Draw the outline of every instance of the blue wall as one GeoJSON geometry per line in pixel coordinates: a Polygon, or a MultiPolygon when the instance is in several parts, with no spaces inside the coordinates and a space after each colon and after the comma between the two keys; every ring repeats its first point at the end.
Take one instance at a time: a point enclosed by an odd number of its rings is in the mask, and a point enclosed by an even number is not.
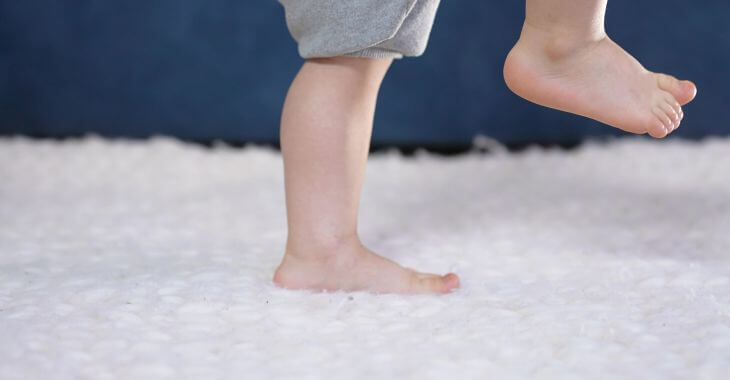
{"type": "MultiPolygon", "coordinates": [[[[212,2],[185,0],[131,1],[80,1],[0,0],[0,134],[20,133],[45,136],[66,136],[89,132],[114,136],[172,135],[190,139],[277,142],[279,111],[287,88],[301,62],[284,23],[282,7],[274,0],[223,0],[212,2]]],[[[523,1],[455,1],[443,0],[437,17],[429,47],[424,57],[396,61],[383,86],[373,138],[375,144],[467,145],[478,132],[508,143],[543,142],[573,142],[589,135],[622,134],[612,128],[598,127],[596,122],[529,104],[509,92],[501,81],[502,60],[518,36],[523,16],[523,1]]],[[[726,0],[686,1],[670,0],[609,1],[608,33],[649,68],[693,79],[699,86],[698,98],[685,108],[685,121],[676,135],[693,138],[730,133],[730,114],[727,107],[730,78],[730,3],[726,0]]]]}

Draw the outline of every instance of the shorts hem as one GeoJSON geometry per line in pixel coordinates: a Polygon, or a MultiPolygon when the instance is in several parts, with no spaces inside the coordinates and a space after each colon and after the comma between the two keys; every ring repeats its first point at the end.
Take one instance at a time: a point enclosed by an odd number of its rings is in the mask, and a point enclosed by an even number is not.
{"type": "Polygon", "coordinates": [[[392,50],[384,49],[376,47],[372,47],[364,49],[357,51],[344,54],[342,56],[358,57],[378,59],[383,59],[387,58],[400,59],[404,57],[404,55],[398,52],[392,50]]]}

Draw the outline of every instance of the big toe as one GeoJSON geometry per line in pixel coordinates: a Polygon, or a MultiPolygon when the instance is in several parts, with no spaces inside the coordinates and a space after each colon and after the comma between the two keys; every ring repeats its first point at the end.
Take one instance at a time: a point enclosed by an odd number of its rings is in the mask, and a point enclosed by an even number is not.
{"type": "Polygon", "coordinates": [[[658,74],[658,81],[659,87],[666,91],[670,92],[673,96],[681,105],[685,105],[694,99],[697,93],[697,88],[694,83],[688,80],[679,80],[672,76],[664,74],[658,74]]]}
{"type": "Polygon", "coordinates": [[[447,293],[459,287],[460,281],[458,276],[453,273],[449,273],[443,276],[413,272],[411,280],[411,291],[414,293],[447,293]]]}

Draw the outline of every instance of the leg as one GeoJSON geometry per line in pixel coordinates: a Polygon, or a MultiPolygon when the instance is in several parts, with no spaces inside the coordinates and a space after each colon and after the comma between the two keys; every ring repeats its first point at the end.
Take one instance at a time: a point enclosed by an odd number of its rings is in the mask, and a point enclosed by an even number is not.
{"type": "Polygon", "coordinates": [[[504,70],[505,81],[513,92],[534,103],[588,117],[632,133],[647,133],[656,138],[664,137],[678,127],[683,115],[681,106],[691,101],[696,93],[696,86],[690,81],[680,81],[671,76],[648,71],[630,55],[606,36],[604,28],[604,19],[607,0],[526,0],[526,17],[520,38],[506,59],[504,70]]]}
{"type": "Polygon", "coordinates": [[[288,230],[288,238],[284,258],[274,276],[274,282],[281,287],[296,289],[331,290],[364,290],[382,293],[404,293],[447,292],[458,286],[458,277],[453,274],[442,276],[418,273],[377,255],[362,245],[357,234],[357,220],[360,195],[369,148],[376,101],[380,84],[392,60],[339,57],[307,60],[290,87],[284,106],[280,134],[284,165],[288,230]]]}

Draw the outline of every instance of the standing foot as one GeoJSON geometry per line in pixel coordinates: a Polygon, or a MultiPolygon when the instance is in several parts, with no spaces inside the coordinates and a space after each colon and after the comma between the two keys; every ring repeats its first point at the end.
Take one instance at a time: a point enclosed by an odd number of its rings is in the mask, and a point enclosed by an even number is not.
{"type": "Polygon", "coordinates": [[[287,251],[282,262],[276,271],[273,280],[275,284],[282,288],[336,291],[367,291],[375,293],[401,293],[405,294],[424,293],[447,293],[459,287],[459,277],[451,272],[442,276],[434,274],[423,273],[404,267],[367,249],[356,238],[329,248],[291,249],[287,246],[287,251]]]}

